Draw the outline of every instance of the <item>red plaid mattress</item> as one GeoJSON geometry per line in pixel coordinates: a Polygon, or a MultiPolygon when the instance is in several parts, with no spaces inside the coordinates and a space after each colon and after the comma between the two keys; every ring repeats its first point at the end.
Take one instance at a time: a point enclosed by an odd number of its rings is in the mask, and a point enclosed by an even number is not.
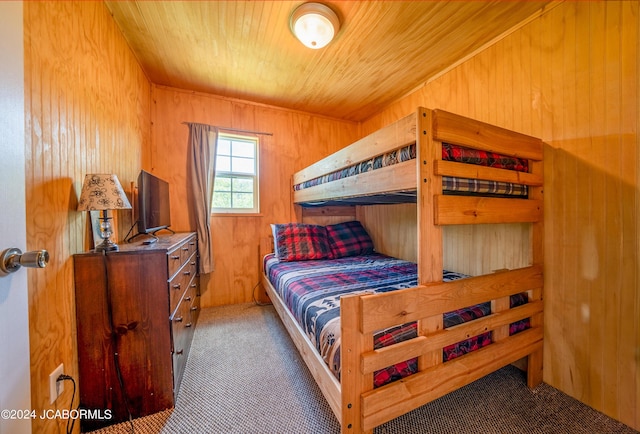
{"type": "MultiPolygon", "coordinates": [[[[266,275],[281,299],[293,315],[336,377],[340,379],[340,343],[339,300],[342,295],[368,291],[384,292],[417,286],[417,264],[375,253],[367,255],[354,256],[330,260],[317,260],[286,262],[278,261],[274,255],[267,255],[264,261],[266,275]]],[[[379,331],[374,337],[374,348],[380,348],[417,336],[416,322],[379,331]]],[[[374,373],[374,383],[376,387],[417,372],[417,359],[411,359],[374,373]]],[[[444,314],[444,326],[448,327],[488,315],[490,311],[490,302],[473,306],[444,314]]],[[[447,361],[491,343],[491,333],[485,333],[443,349],[443,360],[447,361]]],[[[511,307],[526,303],[527,298],[524,293],[511,297],[511,307]]],[[[444,282],[468,277],[462,274],[444,271],[444,282]]],[[[511,324],[511,334],[528,327],[528,321],[511,324]]]]}

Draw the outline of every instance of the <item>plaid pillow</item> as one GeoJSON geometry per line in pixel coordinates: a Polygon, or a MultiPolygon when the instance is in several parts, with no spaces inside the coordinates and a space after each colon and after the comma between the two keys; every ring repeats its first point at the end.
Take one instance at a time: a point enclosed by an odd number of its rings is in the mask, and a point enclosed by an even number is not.
{"type": "Polygon", "coordinates": [[[368,233],[359,221],[351,221],[349,222],[326,226],[326,230],[333,255],[333,258],[338,258],[372,253],[374,250],[374,245],[368,233]]]}
{"type": "Polygon", "coordinates": [[[274,231],[275,237],[274,243],[278,259],[282,261],[300,261],[307,260],[328,259],[332,259],[331,249],[327,237],[326,229],[322,226],[297,223],[290,223],[286,224],[277,224],[274,231]]]}

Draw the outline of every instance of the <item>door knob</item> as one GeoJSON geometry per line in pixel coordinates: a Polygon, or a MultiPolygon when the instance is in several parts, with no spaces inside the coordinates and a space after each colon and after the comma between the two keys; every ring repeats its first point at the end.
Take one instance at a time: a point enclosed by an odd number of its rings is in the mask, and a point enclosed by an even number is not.
{"type": "Polygon", "coordinates": [[[39,250],[22,253],[20,249],[14,248],[10,248],[3,251],[0,255],[0,277],[5,276],[18,270],[22,266],[32,268],[44,268],[47,264],[49,260],[49,254],[47,250],[39,250]]]}

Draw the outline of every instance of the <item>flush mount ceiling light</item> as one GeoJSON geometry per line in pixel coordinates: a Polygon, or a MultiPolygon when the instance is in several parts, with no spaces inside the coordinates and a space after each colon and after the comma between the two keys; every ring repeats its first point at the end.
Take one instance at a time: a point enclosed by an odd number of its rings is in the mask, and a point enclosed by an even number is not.
{"type": "Polygon", "coordinates": [[[291,16],[290,23],[291,30],[298,39],[306,46],[313,49],[318,49],[327,45],[333,38],[338,31],[340,26],[340,22],[335,12],[325,4],[313,3],[304,3],[294,10],[291,16]]]}

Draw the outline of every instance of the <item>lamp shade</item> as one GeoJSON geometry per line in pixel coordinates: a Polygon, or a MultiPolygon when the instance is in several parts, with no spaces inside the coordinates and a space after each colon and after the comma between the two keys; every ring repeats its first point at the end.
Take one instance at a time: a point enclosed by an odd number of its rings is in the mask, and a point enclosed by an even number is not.
{"type": "Polygon", "coordinates": [[[126,209],[130,209],[131,205],[116,175],[112,174],[87,174],[85,177],[77,209],[79,211],[126,209]]]}
{"type": "Polygon", "coordinates": [[[313,49],[318,49],[327,45],[333,38],[338,31],[340,26],[340,22],[337,15],[332,9],[325,5],[320,3],[304,3],[294,10],[291,16],[290,23],[291,30],[298,39],[306,46],[313,49]]]}

